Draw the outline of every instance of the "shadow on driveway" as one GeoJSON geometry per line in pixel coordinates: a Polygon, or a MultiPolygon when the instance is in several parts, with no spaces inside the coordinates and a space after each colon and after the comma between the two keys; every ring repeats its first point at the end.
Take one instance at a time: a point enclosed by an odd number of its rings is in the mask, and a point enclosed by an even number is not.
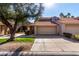
{"type": "Polygon", "coordinates": [[[79,41],[75,39],[64,37],[62,37],[63,39],[74,43],[79,43],[79,41]]]}
{"type": "Polygon", "coordinates": [[[75,39],[69,38],[63,36],[57,35],[36,35],[36,38],[40,39],[38,38],[47,39],[51,39],[49,38],[59,40],[61,38],[64,40],[69,41],[75,43],[79,43],[79,41],[75,39]]]}
{"type": "Polygon", "coordinates": [[[42,35],[36,35],[36,38],[60,38],[62,36],[56,35],[44,35],[40,34],[42,35]]]}
{"type": "Polygon", "coordinates": [[[16,56],[20,55],[20,53],[23,49],[25,47],[20,46],[22,47],[17,48],[12,55],[12,56],[16,56]]]}

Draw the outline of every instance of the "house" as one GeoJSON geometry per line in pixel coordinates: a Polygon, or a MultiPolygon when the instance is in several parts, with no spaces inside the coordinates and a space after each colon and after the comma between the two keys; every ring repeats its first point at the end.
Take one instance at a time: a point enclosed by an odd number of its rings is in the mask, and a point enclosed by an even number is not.
{"type": "Polygon", "coordinates": [[[37,22],[36,20],[34,28],[35,35],[42,34],[57,34],[57,25],[51,21],[52,19],[52,17],[42,17],[44,18],[40,18],[37,22]]]}
{"type": "Polygon", "coordinates": [[[60,18],[62,19],[58,21],[60,25],[60,32],[62,35],[63,32],[75,34],[79,34],[79,20],[72,18],[60,18]]]}
{"type": "MultiPolygon", "coordinates": [[[[79,34],[79,20],[74,18],[63,18],[49,17],[40,17],[42,18],[38,18],[40,19],[34,22],[36,23],[33,23],[25,25],[28,29],[26,29],[30,31],[29,32],[30,34],[39,35],[44,34],[53,35],[57,35],[58,34],[63,35],[64,31],[66,33],[79,34]]],[[[4,35],[7,31],[8,32],[8,28],[6,26],[4,27],[3,23],[2,26],[0,23],[0,33],[1,35],[3,31],[4,35]],[[5,27],[7,29],[4,29],[5,27]],[[4,28],[2,28],[3,26],[4,28]]],[[[8,34],[8,33],[7,33],[7,34],[8,34]]]]}
{"type": "Polygon", "coordinates": [[[9,28],[6,26],[1,22],[0,23],[0,34],[9,34],[9,28]]]}
{"type": "Polygon", "coordinates": [[[35,23],[34,29],[35,35],[40,34],[58,34],[63,35],[64,32],[69,33],[75,34],[79,34],[79,20],[72,18],[61,18],[57,20],[55,20],[51,17],[44,17],[46,18],[41,18],[37,21],[35,23]],[[51,21],[52,20],[54,21],[51,21]]]}

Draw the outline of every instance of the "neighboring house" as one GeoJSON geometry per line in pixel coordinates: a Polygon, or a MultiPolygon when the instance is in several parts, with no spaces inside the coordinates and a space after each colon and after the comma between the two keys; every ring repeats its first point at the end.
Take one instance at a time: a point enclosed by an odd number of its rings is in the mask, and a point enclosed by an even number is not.
{"type": "Polygon", "coordinates": [[[60,32],[62,35],[63,32],[75,34],[79,34],[79,20],[72,18],[62,18],[62,19],[58,21],[60,25],[60,32]]]}
{"type": "Polygon", "coordinates": [[[5,26],[1,21],[0,24],[0,34],[8,34],[9,32],[9,28],[8,30],[7,26],[5,26]]]}
{"type": "MultiPolygon", "coordinates": [[[[64,32],[69,33],[75,34],[79,34],[79,20],[78,20],[74,18],[63,18],[49,17],[41,17],[40,19],[35,22],[36,23],[26,25],[26,26],[28,29],[30,34],[34,34],[36,35],[43,34],[47,34],[49,35],[56,34],[54,35],[58,34],[63,35],[64,32]]],[[[0,33],[2,33],[1,29],[2,30],[4,30],[4,33],[9,30],[5,30],[0,28],[0,33]]],[[[4,25],[0,25],[0,27],[2,26],[4,25]]],[[[8,28],[7,27],[7,29],[8,29],[8,28]]]]}

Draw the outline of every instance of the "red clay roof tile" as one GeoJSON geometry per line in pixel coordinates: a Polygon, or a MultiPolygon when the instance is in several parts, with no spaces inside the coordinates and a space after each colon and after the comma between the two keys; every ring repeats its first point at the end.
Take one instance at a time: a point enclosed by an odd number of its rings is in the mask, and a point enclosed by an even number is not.
{"type": "Polygon", "coordinates": [[[72,18],[62,18],[62,19],[58,21],[58,22],[66,24],[79,24],[79,20],[72,18]]]}

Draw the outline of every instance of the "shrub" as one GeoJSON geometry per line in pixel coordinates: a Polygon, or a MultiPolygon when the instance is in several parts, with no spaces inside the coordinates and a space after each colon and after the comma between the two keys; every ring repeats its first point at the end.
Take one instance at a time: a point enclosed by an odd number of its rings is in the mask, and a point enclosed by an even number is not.
{"type": "Polygon", "coordinates": [[[27,35],[30,35],[30,31],[27,31],[27,35]]]}
{"type": "Polygon", "coordinates": [[[63,33],[64,36],[70,38],[72,38],[72,34],[70,33],[63,33]]]}
{"type": "Polygon", "coordinates": [[[79,40],[79,34],[75,34],[74,36],[73,34],[73,38],[79,40]]]}

